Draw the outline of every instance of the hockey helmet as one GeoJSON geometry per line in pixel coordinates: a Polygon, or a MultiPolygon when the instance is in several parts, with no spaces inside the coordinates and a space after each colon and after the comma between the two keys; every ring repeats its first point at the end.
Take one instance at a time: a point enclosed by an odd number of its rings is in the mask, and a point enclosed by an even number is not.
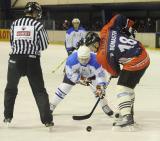
{"type": "Polygon", "coordinates": [[[25,14],[29,13],[33,13],[35,11],[38,13],[36,19],[40,19],[42,16],[42,9],[40,5],[36,2],[28,2],[25,7],[24,13],[27,13],[25,14]]]}
{"type": "Polygon", "coordinates": [[[72,24],[77,23],[81,24],[80,23],[80,20],[78,18],[74,18],[72,21],[72,24]]]}
{"type": "Polygon", "coordinates": [[[88,32],[85,37],[85,42],[86,46],[90,46],[90,45],[100,41],[100,38],[98,34],[94,32],[88,32]]]}
{"type": "Polygon", "coordinates": [[[89,62],[90,58],[90,49],[86,46],[80,46],[77,53],[78,55],[78,59],[80,63],[80,64],[85,65],[89,62]]]}

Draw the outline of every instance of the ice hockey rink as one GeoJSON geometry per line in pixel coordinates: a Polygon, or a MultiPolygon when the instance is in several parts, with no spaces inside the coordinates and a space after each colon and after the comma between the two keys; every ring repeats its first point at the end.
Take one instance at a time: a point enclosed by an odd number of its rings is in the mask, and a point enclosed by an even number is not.
{"type": "MultiPolygon", "coordinates": [[[[3,110],[4,90],[6,83],[7,71],[8,59],[9,55],[10,47],[8,42],[0,42],[0,95],[1,93],[0,102],[0,140],[3,141],[90,141],[151,141],[160,141],[160,70],[159,72],[160,64],[160,50],[148,50],[151,59],[151,63],[149,67],[141,81],[137,86],[135,90],[136,94],[135,107],[135,120],[139,125],[139,129],[135,132],[116,132],[112,131],[112,125],[113,119],[109,118],[104,114],[99,105],[93,115],[89,119],[82,121],[76,121],[72,120],[72,115],[81,115],[88,114],[93,107],[96,101],[94,97],[89,88],[80,85],[76,85],[72,90],[66,97],[58,106],[54,113],[54,121],[55,125],[52,132],[49,132],[48,129],[41,124],[37,107],[34,100],[29,84],[26,77],[22,78],[19,85],[19,90],[18,95],[16,101],[14,113],[14,117],[11,124],[9,128],[6,127],[3,122],[3,110]],[[87,126],[92,126],[92,131],[87,133],[86,128],[87,126]]],[[[45,84],[47,90],[49,94],[50,100],[53,96],[55,90],[61,82],[63,78],[63,66],[54,73],[52,73],[52,70],[55,69],[58,64],[65,59],[67,55],[65,51],[64,46],[60,45],[50,45],[48,49],[42,53],[41,62],[44,76],[45,84]]],[[[109,104],[114,110],[115,106],[115,93],[116,79],[112,80],[107,89],[106,95],[108,99],[109,104]]]]}

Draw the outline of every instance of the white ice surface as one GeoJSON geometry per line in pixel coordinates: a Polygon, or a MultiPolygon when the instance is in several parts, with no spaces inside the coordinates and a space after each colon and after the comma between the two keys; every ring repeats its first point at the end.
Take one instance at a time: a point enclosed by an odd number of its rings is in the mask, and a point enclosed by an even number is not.
{"type": "MultiPolygon", "coordinates": [[[[66,98],[60,104],[55,111],[54,121],[55,125],[52,132],[48,132],[48,129],[41,124],[37,107],[34,100],[29,84],[26,77],[22,78],[19,85],[19,90],[15,106],[14,117],[12,122],[10,128],[6,128],[3,123],[3,109],[4,91],[6,83],[7,73],[7,63],[9,55],[10,47],[8,42],[0,42],[0,111],[0,141],[160,141],[160,70],[159,72],[160,64],[160,52],[148,50],[151,60],[151,64],[144,76],[141,80],[140,84],[135,89],[136,94],[135,109],[135,121],[140,124],[141,130],[134,132],[114,132],[111,130],[112,126],[112,119],[108,118],[102,111],[100,107],[98,107],[93,115],[90,119],[83,121],[72,121],[72,115],[78,115],[88,114],[92,108],[95,103],[94,97],[88,88],[79,85],[75,86],[66,98]],[[89,125],[92,126],[92,132],[86,132],[85,128],[89,125]]],[[[57,45],[52,45],[42,54],[41,61],[45,83],[46,88],[49,94],[50,100],[53,96],[55,90],[61,82],[63,78],[63,65],[59,70],[53,74],[52,71],[67,55],[63,46],[57,45]]],[[[115,99],[115,91],[116,79],[112,80],[107,90],[107,97],[108,97],[110,106],[114,109],[115,99]]]]}

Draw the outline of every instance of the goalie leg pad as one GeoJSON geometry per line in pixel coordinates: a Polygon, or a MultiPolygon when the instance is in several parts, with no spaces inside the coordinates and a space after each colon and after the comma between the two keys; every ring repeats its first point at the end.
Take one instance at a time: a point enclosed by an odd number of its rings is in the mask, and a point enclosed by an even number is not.
{"type": "Polygon", "coordinates": [[[134,93],[133,89],[120,85],[117,85],[117,102],[120,113],[122,116],[129,114],[131,114],[131,110],[132,104],[131,99],[134,93]]]}

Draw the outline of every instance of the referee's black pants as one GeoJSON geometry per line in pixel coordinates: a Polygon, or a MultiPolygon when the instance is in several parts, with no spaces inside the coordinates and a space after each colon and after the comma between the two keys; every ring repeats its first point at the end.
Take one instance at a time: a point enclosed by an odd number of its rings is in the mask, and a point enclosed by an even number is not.
{"type": "Polygon", "coordinates": [[[41,68],[39,56],[35,56],[29,55],[31,56],[25,55],[11,55],[9,60],[8,69],[7,80],[7,84],[5,89],[4,104],[4,116],[6,119],[8,118],[12,119],[13,118],[13,114],[15,101],[18,91],[18,85],[19,81],[22,76],[27,76],[30,85],[40,113],[41,120],[43,124],[49,123],[52,121],[52,117],[49,106],[49,100],[48,95],[44,86],[44,82],[41,68]]]}

